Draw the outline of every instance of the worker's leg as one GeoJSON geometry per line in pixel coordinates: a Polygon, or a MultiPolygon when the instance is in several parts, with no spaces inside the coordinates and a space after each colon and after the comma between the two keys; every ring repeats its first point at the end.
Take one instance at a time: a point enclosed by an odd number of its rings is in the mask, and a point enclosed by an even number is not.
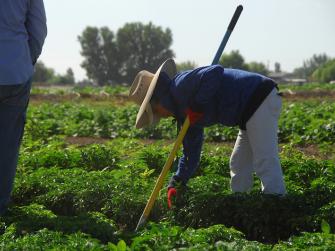
{"type": "Polygon", "coordinates": [[[231,188],[233,192],[246,192],[252,189],[253,181],[253,162],[252,153],[247,133],[245,130],[240,130],[230,159],[230,164],[231,184],[231,188]]]}
{"type": "Polygon", "coordinates": [[[261,179],[262,185],[262,191],[267,194],[286,194],[285,184],[284,186],[283,176],[278,153],[278,138],[277,134],[278,128],[278,120],[280,115],[282,103],[281,97],[277,94],[277,90],[275,88],[267,97],[247,123],[246,125],[248,137],[253,154],[254,162],[254,168],[257,176],[261,179]]]}
{"type": "Polygon", "coordinates": [[[0,215],[5,211],[10,199],[10,195],[12,190],[15,176],[19,149],[24,128],[26,113],[26,108],[28,103],[30,90],[30,81],[24,84],[12,86],[0,86],[0,215]]]}

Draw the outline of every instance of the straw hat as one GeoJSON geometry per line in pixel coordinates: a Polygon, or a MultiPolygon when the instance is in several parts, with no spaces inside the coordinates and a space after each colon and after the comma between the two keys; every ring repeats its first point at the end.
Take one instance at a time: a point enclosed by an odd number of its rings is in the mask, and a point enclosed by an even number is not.
{"type": "Polygon", "coordinates": [[[129,98],[133,101],[140,106],[137,116],[135,124],[136,128],[142,128],[156,123],[160,120],[160,116],[154,114],[151,106],[150,101],[156,86],[158,78],[161,72],[165,72],[171,79],[175,76],[177,72],[175,63],[173,59],[169,59],[164,62],[154,74],[148,71],[143,70],[138,73],[135,78],[130,89],[129,94],[129,98]]]}

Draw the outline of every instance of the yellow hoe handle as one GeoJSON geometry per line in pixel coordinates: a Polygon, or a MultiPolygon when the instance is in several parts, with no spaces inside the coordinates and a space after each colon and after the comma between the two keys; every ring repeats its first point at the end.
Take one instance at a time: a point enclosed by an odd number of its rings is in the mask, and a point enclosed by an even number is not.
{"type": "Polygon", "coordinates": [[[155,201],[163,185],[164,180],[168,172],[169,171],[174,160],[178,150],[181,144],[190,125],[190,121],[188,116],[187,116],[182,127],[174,144],[172,151],[171,151],[167,160],[157,180],[154,188],[148,201],[135,230],[136,231],[144,225],[151,211],[155,201]]]}

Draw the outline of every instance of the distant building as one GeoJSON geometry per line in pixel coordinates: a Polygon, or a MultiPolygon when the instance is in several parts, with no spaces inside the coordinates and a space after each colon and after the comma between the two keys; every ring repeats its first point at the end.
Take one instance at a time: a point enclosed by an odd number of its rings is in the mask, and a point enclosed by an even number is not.
{"type": "Polygon", "coordinates": [[[278,83],[287,83],[287,78],[288,80],[291,76],[291,74],[286,72],[270,72],[268,75],[269,77],[278,83]]]}
{"type": "Polygon", "coordinates": [[[306,79],[294,78],[293,74],[292,73],[284,72],[271,72],[268,74],[268,78],[269,77],[275,81],[280,84],[287,84],[302,85],[306,83],[307,81],[306,79]]]}
{"type": "Polygon", "coordinates": [[[288,80],[288,84],[302,85],[306,83],[308,81],[305,79],[294,78],[290,79],[286,79],[288,80]]]}

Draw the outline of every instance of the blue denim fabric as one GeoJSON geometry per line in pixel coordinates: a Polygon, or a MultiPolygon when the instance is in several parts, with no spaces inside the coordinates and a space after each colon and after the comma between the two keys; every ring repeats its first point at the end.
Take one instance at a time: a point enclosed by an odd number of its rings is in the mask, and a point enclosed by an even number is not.
{"type": "Polygon", "coordinates": [[[0,85],[22,84],[23,83],[30,79],[33,74],[33,66],[41,53],[45,38],[47,34],[46,18],[43,0],[22,0],[18,1],[8,0],[1,0],[0,3],[0,85]]]}
{"type": "Polygon", "coordinates": [[[10,200],[10,196],[12,191],[18,158],[19,148],[23,134],[26,117],[26,112],[29,100],[31,85],[31,79],[25,83],[18,85],[0,85],[0,215],[4,213],[10,200]]]}

